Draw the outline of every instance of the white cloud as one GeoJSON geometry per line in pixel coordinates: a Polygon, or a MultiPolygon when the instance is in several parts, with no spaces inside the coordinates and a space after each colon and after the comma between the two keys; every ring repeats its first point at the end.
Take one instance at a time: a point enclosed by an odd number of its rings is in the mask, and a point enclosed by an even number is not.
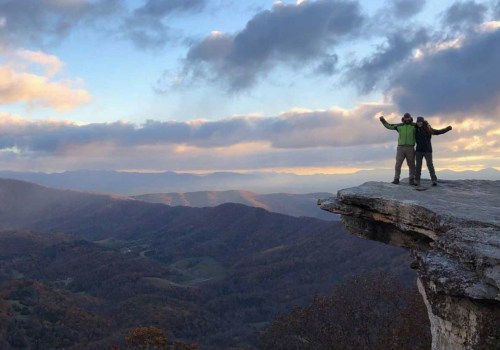
{"type": "Polygon", "coordinates": [[[263,10],[248,21],[244,29],[233,34],[223,33],[212,33],[199,42],[191,46],[187,54],[182,72],[187,78],[207,80],[221,83],[231,91],[243,90],[254,86],[261,77],[266,75],[280,63],[287,66],[300,65],[322,61],[326,58],[334,57],[330,51],[338,44],[357,36],[365,18],[357,1],[335,0],[319,0],[315,1],[301,1],[294,3],[276,2],[270,10],[263,10]]]}
{"type": "Polygon", "coordinates": [[[34,51],[23,49],[17,51],[17,56],[21,59],[29,63],[40,65],[46,69],[46,74],[51,77],[60,73],[64,67],[64,63],[56,56],[47,54],[43,52],[39,51],[34,51]]]}
{"type": "MultiPolygon", "coordinates": [[[[324,110],[295,109],[274,117],[242,116],[223,119],[217,121],[197,120],[182,122],[149,121],[141,125],[122,122],[83,124],[68,121],[50,120],[35,121],[7,114],[0,114],[0,166],[25,170],[29,169],[49,171],[86,168],[91,169],[128,169],[194,171],[224,170],[293,169],[303,171],[324,168],[376,168],[392,165],[398,135],[393,131],[385,129],[377,119],[382,112],[390,122],[399,122],[401,115],[394,113],[394,106],[378,103],[357,106],[351,110],[336,108],[324,110]]],[[[475,166],[498,166],[498,156],[500,152],[499,131],[494,122],[476,117],[458,119],[445,115],[429,119],[434,128],[439,129],[451,124],[454,130],[433,138],[434,149],[437,166],[450,168],[467,166],[466,158],[475,166]]]]}
{"type": "Polygon", "coordinates": [[[487,32],[495,31],[499,29],[500,29],[500,21],[488,21],[490,22],[485,22],[478,26],[478,31],[487,32]]]}
{"type": "Polygon", "coordinates": [[[3,56],[8,60],[0,66],[0,105],[5,105],[21,103],[26,105],[31,108],[41,107],[54,109],[58,111],[67,111],[83,104],[89,103],[91,99],[89,92],[78,86],[82,84],[79,80],[57,79],[56,76],[60,74],[65,64],[56,56],[47,54],[40,51],[34,51],[23,49],[12,51],[6,49],[3,56]]]}
{"type": "Polygon", "coordinates": [[[497,66],[500,61],[500,29],[490,31],[470,32],[458,39],[440,42],[429,46],[419,56],[408,62],[394,72],[390,78],[387,96],[402,109],[414,110],[423,115],[458,114],[465,116],[476,115],[486,119],[495,119],[500,108],[500,71],[497,66]]]}
{"type": "Polygon", "coordinates": [[[86,90],[74,88],[72,81],[52,81],[47,77],[42,76],[30,73],[18,72],[6,66],[0,66],[0,104],[24,103],[31,107],[48,107],[53,108],[59,111],[67,111],[79,105],[90,102],[90,95],[86,90]]]}

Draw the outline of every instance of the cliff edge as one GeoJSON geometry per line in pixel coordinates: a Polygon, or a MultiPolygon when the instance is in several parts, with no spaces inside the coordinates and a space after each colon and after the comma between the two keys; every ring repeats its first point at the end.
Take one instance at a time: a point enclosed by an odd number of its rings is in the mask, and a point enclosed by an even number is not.
{"type": "Polygon", "coordinates": [[[414,260],[411,266],[417,270],[419,289],[427,306],[431,324],[432,350],[500,349],[500,181],[460,180],[440,182],[439,186],[420,191],[409,185],[395,185],[379,182],[368,182],[360,186],[339,191],[336,198],[318,200],[321,209],[342,215],[342,219],[346,228],[350,233],[369,239],[410,249],[414,260]]]}

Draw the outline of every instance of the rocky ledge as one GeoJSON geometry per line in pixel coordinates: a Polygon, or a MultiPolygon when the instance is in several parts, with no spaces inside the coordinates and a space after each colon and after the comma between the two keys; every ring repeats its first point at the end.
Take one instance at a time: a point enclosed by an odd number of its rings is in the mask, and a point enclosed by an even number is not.
{"type": "Polygon", "coordinates": [[[396,185],[379,182],[369,182],[360,186],[339,191],[336,197],[318,201],[321,209],[342,215],[342,219],[346,228],[350,233],[366,238],[411,249],[414,260],[412,265],[417,271],[419,288],[428,309],[433,339],[432,350],[491,349],[500,349],[500,181],[461,180],[440,182],[438,187],[423,186],[424,191],[419,191],[414,187],[406,184],[396,185]]]}

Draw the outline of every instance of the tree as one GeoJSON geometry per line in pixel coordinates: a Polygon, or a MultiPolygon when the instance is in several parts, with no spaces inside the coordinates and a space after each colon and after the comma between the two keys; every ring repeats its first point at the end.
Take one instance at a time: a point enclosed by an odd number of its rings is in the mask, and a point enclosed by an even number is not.
{"type": "Polygon", "coordinates": [[[276,318],[261,334],[262,349],[277,350],[371,350],[382,349],[387,350],[396,349],[418,350],[429,349],[431,341],[430,328],[426,310],[421,297],[417,290],[404,285],[394,277],[378,272],[349,278],[335,287],[331,295],[326,297],[315,296],[311,304],[305,307],[297,307],[288,315],[276,318]]]}
{"type": "Polygon", "coordinates": [[[144,350],[198,350],[198,346],[195,344],[188,344],[177,340],[170,344],[169,343],[166,334],[160,329],[153,326],[147,327],[140,327],[130,330],[125,337],[126,342],[129,349],[144,350]]]}

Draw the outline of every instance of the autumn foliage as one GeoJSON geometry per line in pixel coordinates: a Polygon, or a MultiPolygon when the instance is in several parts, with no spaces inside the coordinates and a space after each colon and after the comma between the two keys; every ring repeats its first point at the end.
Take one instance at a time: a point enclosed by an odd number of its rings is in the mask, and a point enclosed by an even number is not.
{"type": "Polygon", "coordinates": [[[422,299],[416,288],[405,286],[395,278],[381,273],[371,273],[364,275],[350,278],[335,288],[330,296],[324,297],[316,296],[309,306],[295,308],[290,314],[275,319],[264,331],[261,335],[262,348],[266,350],[358,350],[375,349],[396,350],[400,349],[413,350],[426,350],[430,348],[430,326],[422,299]]]}
{"type": "Polygon", "coordinates": [[[187,344],[177,340],[170,344],[168,342],[166,334],[160,329],[153,326],[147,327],[140,327],[130,330],[125,337],[129,349],[146,350],[196,350],[199,348],[194,344],[187,344]]]}

